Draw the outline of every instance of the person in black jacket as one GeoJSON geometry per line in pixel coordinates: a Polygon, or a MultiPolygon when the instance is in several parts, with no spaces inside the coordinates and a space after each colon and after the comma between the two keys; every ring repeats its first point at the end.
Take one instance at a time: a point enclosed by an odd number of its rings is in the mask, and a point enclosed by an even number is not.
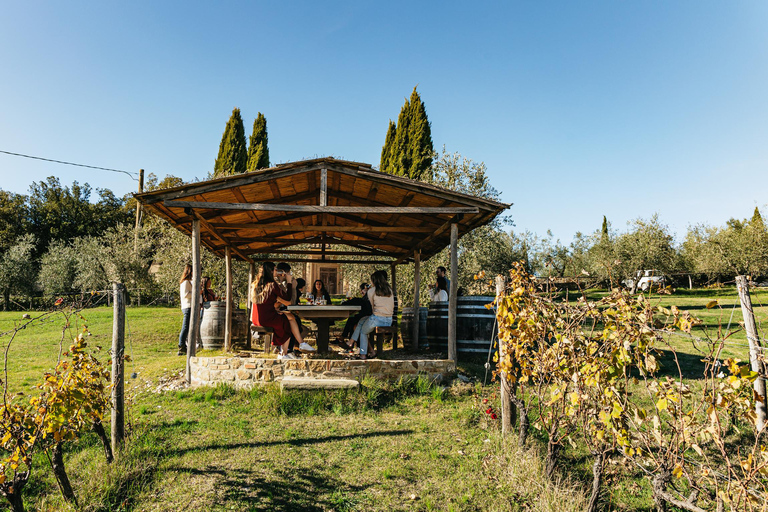
{"type": "Polygon", "coordinates": [[[343,302],[342,305],[357,305],[361,307],[361,311],[348,319],[342,333],[341,338],[336,338],[339,346],[348,350],[352,350],[355,343],[347,344],[345,340],[349,340],[358,322],[363,318],[372,315],[372,310],[371,305],[368,299],[367,294],[369,287],[368,283],[362,283],[359,288],[361,296],[349,299],[343,302]]]}

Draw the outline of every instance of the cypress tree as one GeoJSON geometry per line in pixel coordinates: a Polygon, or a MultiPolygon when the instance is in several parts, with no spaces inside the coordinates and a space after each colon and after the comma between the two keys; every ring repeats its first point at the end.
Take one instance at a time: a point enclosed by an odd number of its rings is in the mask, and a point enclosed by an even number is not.
{"type": "Polygon", "coordinates": [[[249,140],[247,168],[248,172],[270,167],[269,160],[268,139],[266,119],[263,113],[259,112],[253,126],[253,132],[249,140]]]}
{"type": "Polygon", "coordinates": [[[603,219],[602,227],[601,242],[605,242],[609,241],[609,236],[607,220],[606,216],[604,216],[603,219]]]}
{"type": "Polygon", "coordinates": [[[434,151],[430,126],[425,107],[415,87],[409,100],[407,97],[401,110],[396,124],[390,121],[385,142],[382,151],[380,170],[389,173],[406,177],[417,180],[423,180],[429,177],[434,151]]]}
{"type": "Polygon", "coordinates": [[[755,207],[754,213],[752,218],[750,222],[754,227],[764,230],[765,228],[764,222],[760,213],[758,207],[755,207]]]}
{"type": "Polygon", "coordinates": [[[407,98],[398,117],[392,155],[390,159],[390,173],[401,176],[408,176],[408,171],[411,166],[409,147],[409,139],[411,115],[410,102],[407,98]]]}
{"type": "Polygon", "coordinates": [[[392,164],[392,156],[396,133],[396,124],[390,119],[385,141],[385,143],[382,149],[380,165],[379,170],[382,172],[393,173],[391,168],[392,164]]]}
{"type": "Polygon", "coordinates": [[[428,177],[432,163],[432,158],[434,151],[431,134],[431,129],[424,104],[421,99],[415,87],[410,98],[410,118],[408,139],[409,165],[406,175],[411,179],[422,180],[428,177]]]}
{"type": "Polygon", "coordinates": [[[232,114],[227,123],[221,141],[219,151],[214,167],[214,177],[218,177],[242,173],[247,170],[247,161],[246,138],[244,132],[244,128],[239,108],[234,108],[232,114]]]}

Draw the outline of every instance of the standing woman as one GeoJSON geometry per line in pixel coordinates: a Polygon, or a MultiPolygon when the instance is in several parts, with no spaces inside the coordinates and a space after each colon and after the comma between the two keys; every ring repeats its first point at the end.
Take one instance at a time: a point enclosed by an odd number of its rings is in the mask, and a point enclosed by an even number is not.
{"type": "Polygon", "coordinates": [[[185,268],[180,280],[180,301],[183,318],[181,331],[179,335],[178,348],[178,355],[186,355],[187,351],[187,342],[190,324],[192,293],[193,288],[191,280],[192,278],[192,268],[191,264],[186,264],[185,268]]]}
{"type": "Polygon", "coordinates": [[[394,297],[392,289],[387,280],[387,275],[386,271],[380,270],[375,272],[371,275],[372,285],[368,290],[367,295],[372,308],[372,315],[359,322],[352,336],[352,341],[359,341],[360,351],[360,359],[375,358],[377,354],[376,355],[375,351],[368,353],[368,335],[380,326],[391,326],[392,322],[392,316],[394,312],[394,297]]]}

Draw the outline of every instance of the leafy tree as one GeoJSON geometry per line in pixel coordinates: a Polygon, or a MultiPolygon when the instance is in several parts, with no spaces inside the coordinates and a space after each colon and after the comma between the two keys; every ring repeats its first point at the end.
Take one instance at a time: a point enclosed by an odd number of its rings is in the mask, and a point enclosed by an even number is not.
{"type": "Polygon", "coordinates": [[[760,277],[768,275],[768,233],[758,209],[750,220],[731,219],[721,228],[699,225],[689,228],[683,247],[684,259],[693,271],[704,274],[710,279],[731,278],[736,275],[745,274],[760,277]]]}
{"type": "Polygon", "coordinates": [[[74,248],[71,243],[63,240],[55,240],[48,246],[48,250],[40,259],[40,271],[38,276],[38,280],[46,296],[51,297],[61,294],[67,294],[76,291],[74,287],[76,274],[77,256],[74,248]]]}
{"type": "Polygon", "coordinates": [[[382,149],[379,171],[394,174],[392,167],[392,156],[396,134],[396,124],[390,119],[385,141],[385,143],[382,149]]]}
{"type": "Polygon", "coordinates": [[[620,264],[619,270],[621,277],[626,278],[634,276],[636,271],[648,269],[654,269],[664,273],[669,273],[679,268],[679,259],[673,244],[675,239],[669,232],[668,226],[661,224],[656,213],[648,220],[638,218],[632,222],[630,231],[618,237],[616,241],[616,254],[620,264]]]}
{"type": "Polygon", "coordinates": [[[31,293],[34,287],[35,267],[32,258],[34,247],[34,236],[29,233],[19,238],[17,242],[0,255],[0,287],[4,300],[4,310],[9,310],[11,293],[31,293]]]}
{"type": "Polygon", "coordinates": [[[62,186],[57,177],[49,177],[46,181],[34,182],[30,187],[29,203],[30,229],[36,236],[37,243],[36,250],[37,254],[43,253],[52,240],[68,241],[81,236],[98,236],[117,222],[130,220],[130,213],[125,210],[123,200],[116,198],[112,192],[106,189],[99,189],[100,200],[96,203],[90,203],[92,188],[86,183],[81,186],[76,180],[71,187],[62,186]]]}
{"type": "Polygon", "coordinates": [[[248,172],[270,167],[269,156],[267,126],[266,117],[260,111],[253,125],[253,132],[249,141],[247,168],[248,172]]]}
{"type": "Polygon", "coordinates": [[[5,191],[0,189],[0,255],[2,253],[17,243],[18,239],[28,231],[28,210],[26,202],[27,200],[26,196],[5,191]]]}
{"type": "Polygon", "coordinates": [[[431,135],[431,129],[424,105],[415,87],[410,98],[406,100],[402,108],[392,135],[393,125],[391,119],[382,153],[381,171],[414,179],[425,181],[429,179],[433,159],[434,151],[431,135]]]}
{"type": "Polygon", "coordinates": [[[242,173],[247,170],[247,156],[246,141],[243,123],[239,108],[234,108],[232,113],[226,125],[219,148],[219,152],[214,167],[214,177],[218,177],[242,173]]]}

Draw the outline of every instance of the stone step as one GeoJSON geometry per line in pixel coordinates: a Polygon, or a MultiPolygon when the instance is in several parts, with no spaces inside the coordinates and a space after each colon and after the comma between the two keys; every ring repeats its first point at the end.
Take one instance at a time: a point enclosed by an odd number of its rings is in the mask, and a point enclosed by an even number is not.
{"type": "Polygon", "coordinates": [[[355,389],[359,388],[359,383],[357,380],[344,378],[333,378],[323,379],[319,378],[291,377],[286,376],[281,381],[281,391],[286,390],[308,390],[331,389],[355,389]]]}

